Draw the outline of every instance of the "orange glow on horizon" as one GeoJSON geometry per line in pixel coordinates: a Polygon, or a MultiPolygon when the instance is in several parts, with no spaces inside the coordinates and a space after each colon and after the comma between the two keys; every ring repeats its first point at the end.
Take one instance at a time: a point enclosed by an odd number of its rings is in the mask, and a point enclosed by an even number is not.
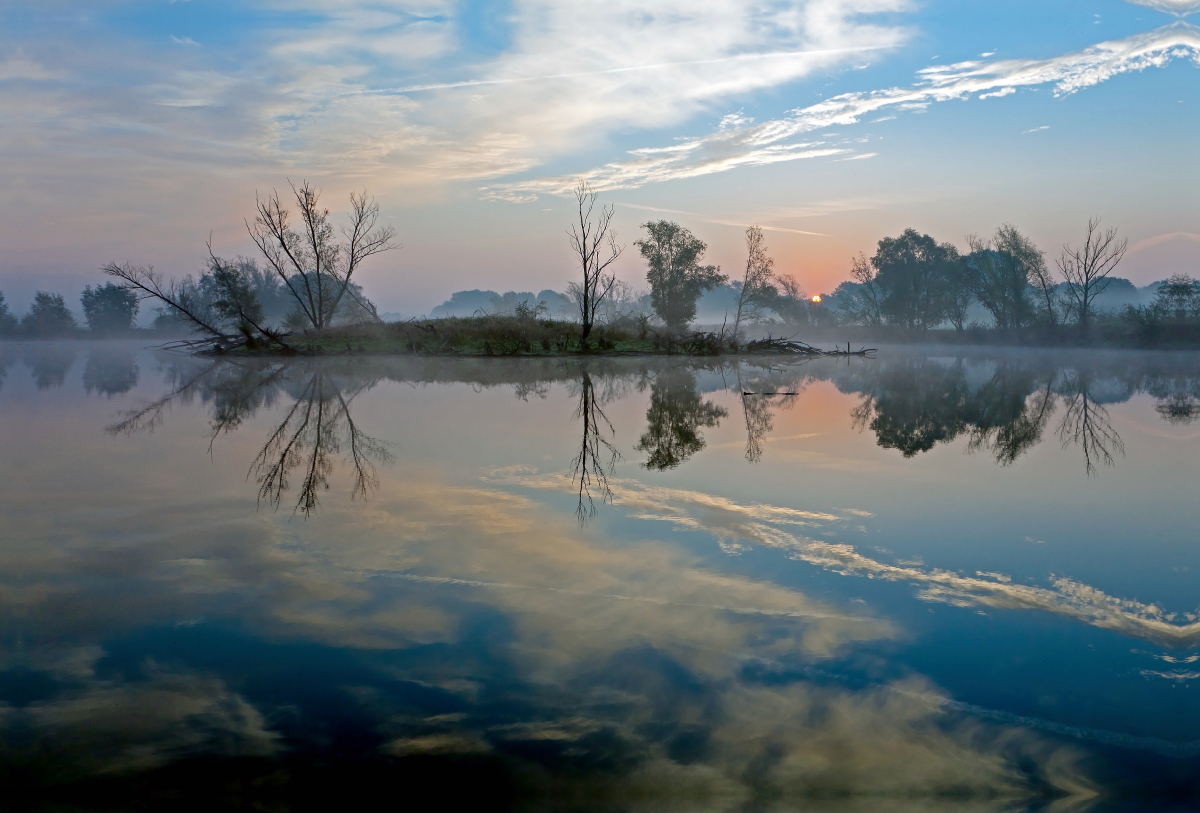
{"type": "Polygon", "coordinates": [[[819,303],[822,301],[822,297],[819,295],[813,295],[810,300],[814,303],[819,303]]]}

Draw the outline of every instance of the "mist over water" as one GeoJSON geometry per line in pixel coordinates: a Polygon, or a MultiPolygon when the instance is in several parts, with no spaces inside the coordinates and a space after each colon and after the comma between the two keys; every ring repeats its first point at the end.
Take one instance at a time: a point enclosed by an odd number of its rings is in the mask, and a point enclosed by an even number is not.
{"type": "Polygon", "coordinates": [[[30,800],[96,810],[170,804],[315,809],[398,792],[501,808],[921,810],[1160,809],[1198,799],[1200,639],[1199,549],[1200,354],[882,349],[876,359],[763,360],[351,357],[235,362],[164,354],[121,342],[0,344],[0,478],[0,777],[30,800]]]}

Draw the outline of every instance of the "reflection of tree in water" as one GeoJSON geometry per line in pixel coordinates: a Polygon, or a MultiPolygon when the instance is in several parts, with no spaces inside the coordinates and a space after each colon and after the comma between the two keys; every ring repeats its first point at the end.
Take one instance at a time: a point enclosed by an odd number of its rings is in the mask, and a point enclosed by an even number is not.
{"type": "Polygon", "coordinates": [[[1156,411],[1170,424],[1188,424],[1200,417],[1200,397],[1189,392],[1174,392],[1159,400],[1155,407],[1156,411]]]}
{"type": "Polygon", "coordinates": [[[111,397],[125,393],[137,385],[139,378],[139,372],[133,353],[128,350],[108,347],[92,347],[90,351],[85,365],[82,378],[85,391],[111,397]]]}
{"type": "Polygon", "coordinates": [[[289,479],[297,470],[303,473],[294,510],[307,516],[319,506],[319,492],[329,490],[329,480],[334,468],[334,457],[345,451],[355,472],[351,498],[365,497],[379,485],[375,461],[387,462],[391,457],[384,443],[364,433],[353,421],[349,404],[369,385],[344,393],[334,382],[332,376],[318,372],[310,377],[300,395],[264,445],[249,469],[259,483],[259,499],[267,501],[278,507],[290,486],[289,479]]]}
{"type": "Polygon", "coordinates": [[[0,342],[0,387],[2,387],[9,369],[17,360],[17,355],[14,346],[4,342],[0,342]]]}
{"type": "Polygon", "coordinates": [[[806,384],[803,376],[798,373],[796,366],[776,367],[769,364],[743,370],[743,364],[738,363],[736,369],[738,390],[741,395],[747,436],[746,459],[751,463],[761,462],[764,440],[773,429],[774,407],[785,410],[790,409],[797,403],[799,392],[806,384]]]}
{"type": "Polygon", "coordinates": [[[292,403],[250,466],[249,475],[254,476],[259,487],[259,499],[278,507],[291,488],[293,475],[302,472],[294,510],[308,517],[319,505],[319,493],[328,489],[338,455],[345,454],[354,474],[351,498],[365,497],[379,485],[376,464],[392,459],[384,443],[362,431],[352,419],[350,407],[355,397],[371,387],[375,379],[361,379],[348,388],[322,366],[312,369],[296,364],[245,365],[220,361],[201,367],[181,367],[168,371],[176,385],[168,395],[139,409],[125,413],[124,419],[107,430],[114,435],[150,431],[161,423],[173,404],[189,402],[198,396],[212,407],[211,438],[236,431],[261,408],[270,408],[290,394],[292,403]]]}
{"type": "Polygon", "coordinates": [[[1107,413],[1091,394],[1093,374],[1078,370],[1065,371],[1038,361],[998,360],[989,379],[975,388],[969,384],[967,371],[961,358],[948,365],[931,359],[905,360],[884,368],[852,414],[856,426],[873,430],[881,447],[897,449],[907,458],[967,434],[969,452],[987,448],[1001,465],[1010,465],[1041,441],[1059,399],[1066,410],[1057,432],[1064,446],[1079,445],[1083,452],[1088,473],[1094,473],[1098,464],[1112,465],[1116,455],[1123,453],[1123,444],[1107,413]]]}
{"type": "Polygon", "coordinates": [[[719,425],[719,419],[727,416],[727,411],[713,402],[704,400],[697,391],[695,374],[687,369],[673,368],[661,372],[652,382],[650,404],[647,413],[648,428],[634,449],[648,454],[644,465],[647,469],[662,471],[679,466],[706,446],[700,429],[719,425]]]}
{"type": "Polygon", "coordinates": [[[61,387],[75,361],[77,354],[76,348],[68,344],[48,343],[39,342],[28,346],[24,354],[24,362],[29,366],[38,390],[61,387]]]}
{"type": "Polygon", "coordinates": [[[1004,360],[998,365],[996,373],[970,400],[972,413],[968,450],[989,449],[1001,465],[1011,465],[1024,453],[1040,443],[1048,419],[1055,409],[1055,396],[1052,389],[1054,374],[1052,370],[1046,377],[1043,386],[1037,387],[1037,370],[1004,360]]]}
{"type": "Polygon", "coordinates": [[[752,463],[761,462],[764,439],[773,430],[774,406],[783,409],[789,409],[794,406],[798,398],[798,393],[775,394],[771,393],[753,393],[743,391],[742,402],[747,435],[746,460],[752,463]]]}
{"type": "Polygon", "coordinates": [[[1200,377],[1191,377],[1176,375],[1157,375],[1148,377],[1143,383],[1145,391],[1156,399],[1156,410],[1169,424],[1182,425],[1190,424],[1200,417],[1200,377]]]}
{"type": "Polygon", "coordinates": [[[948,367],[933,359],[907,360],[885,368],[880,373],[873,388],[866,393],[861,404],[851,412],[856,429],[868,426],[876,435],[878,445],[884,448],[896,448],[907,458],[929,450],[939,442],[950,442],[965,428],[968,397],[969,393],[961,359],[948,367]]]}
{"type": "Polygon", "coordinates": [[[1087,474],[1095,474],[1098,464],[1114,466],[1115,455],[1125,455],[1123,442],[1113,426],[1108,411],[1091,396],[1090,389],[1092,384],[1091,375],[1085,371],[1073,370],[1066,373],[1061,387],[1065,413],[1058,429],[1058,435],[1064,448],[1077,444],[1083,452],[1087,474]]]}
{"type": "Polygon", "coordinates": [[[616,447],[609,438],[615,435],[615,430],[603,410],[592,378],[586,369],[582,372],[578,405],[574,417],[581,421],[582,435],[579,452],[573,462],[573,482],[578,483],[578,498],[577,515],[581,524],[589,517],[595,514],[593,490],[597,491],[602,502],[611,504],[613,497],[608,479],[620,455],[616,447]]]}

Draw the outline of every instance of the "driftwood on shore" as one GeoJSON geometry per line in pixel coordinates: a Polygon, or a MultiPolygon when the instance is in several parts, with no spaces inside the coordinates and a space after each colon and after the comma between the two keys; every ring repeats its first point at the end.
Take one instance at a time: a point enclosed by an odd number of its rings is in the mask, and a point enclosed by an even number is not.
{"type": "Polygon", "coordinates": [[[875,348],[862,348],[858,350],[852,350],[849,341],[845,349],[838,347],[832,350],[823,350],[793,338],[775,338],[769,334],[764,338],[751,341],[745,345],[745,351],[752,353],[771,353],[783,355],[793,355],[811,357],[840,357],[847,356],[870,357],[876,352],[875,348]]]}

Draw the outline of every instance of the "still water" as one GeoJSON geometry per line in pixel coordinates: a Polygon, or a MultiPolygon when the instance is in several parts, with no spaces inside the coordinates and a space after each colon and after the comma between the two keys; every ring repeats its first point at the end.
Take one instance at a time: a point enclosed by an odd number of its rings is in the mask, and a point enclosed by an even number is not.
{"type": "Polygon", "coordinates": [[[993,352],[886,348],[874,360],[454,359],[371,357],[236,363],[168,355],[131,344],[0,344],[0,781],[23,798],[72,809],[197,808],[343,809],[384,792],[395,800],[474,801],[483,809],[728,810],[1163,810],[1200,801],[1200,543],[1200,357],[1194,354],[993,352]]]}

